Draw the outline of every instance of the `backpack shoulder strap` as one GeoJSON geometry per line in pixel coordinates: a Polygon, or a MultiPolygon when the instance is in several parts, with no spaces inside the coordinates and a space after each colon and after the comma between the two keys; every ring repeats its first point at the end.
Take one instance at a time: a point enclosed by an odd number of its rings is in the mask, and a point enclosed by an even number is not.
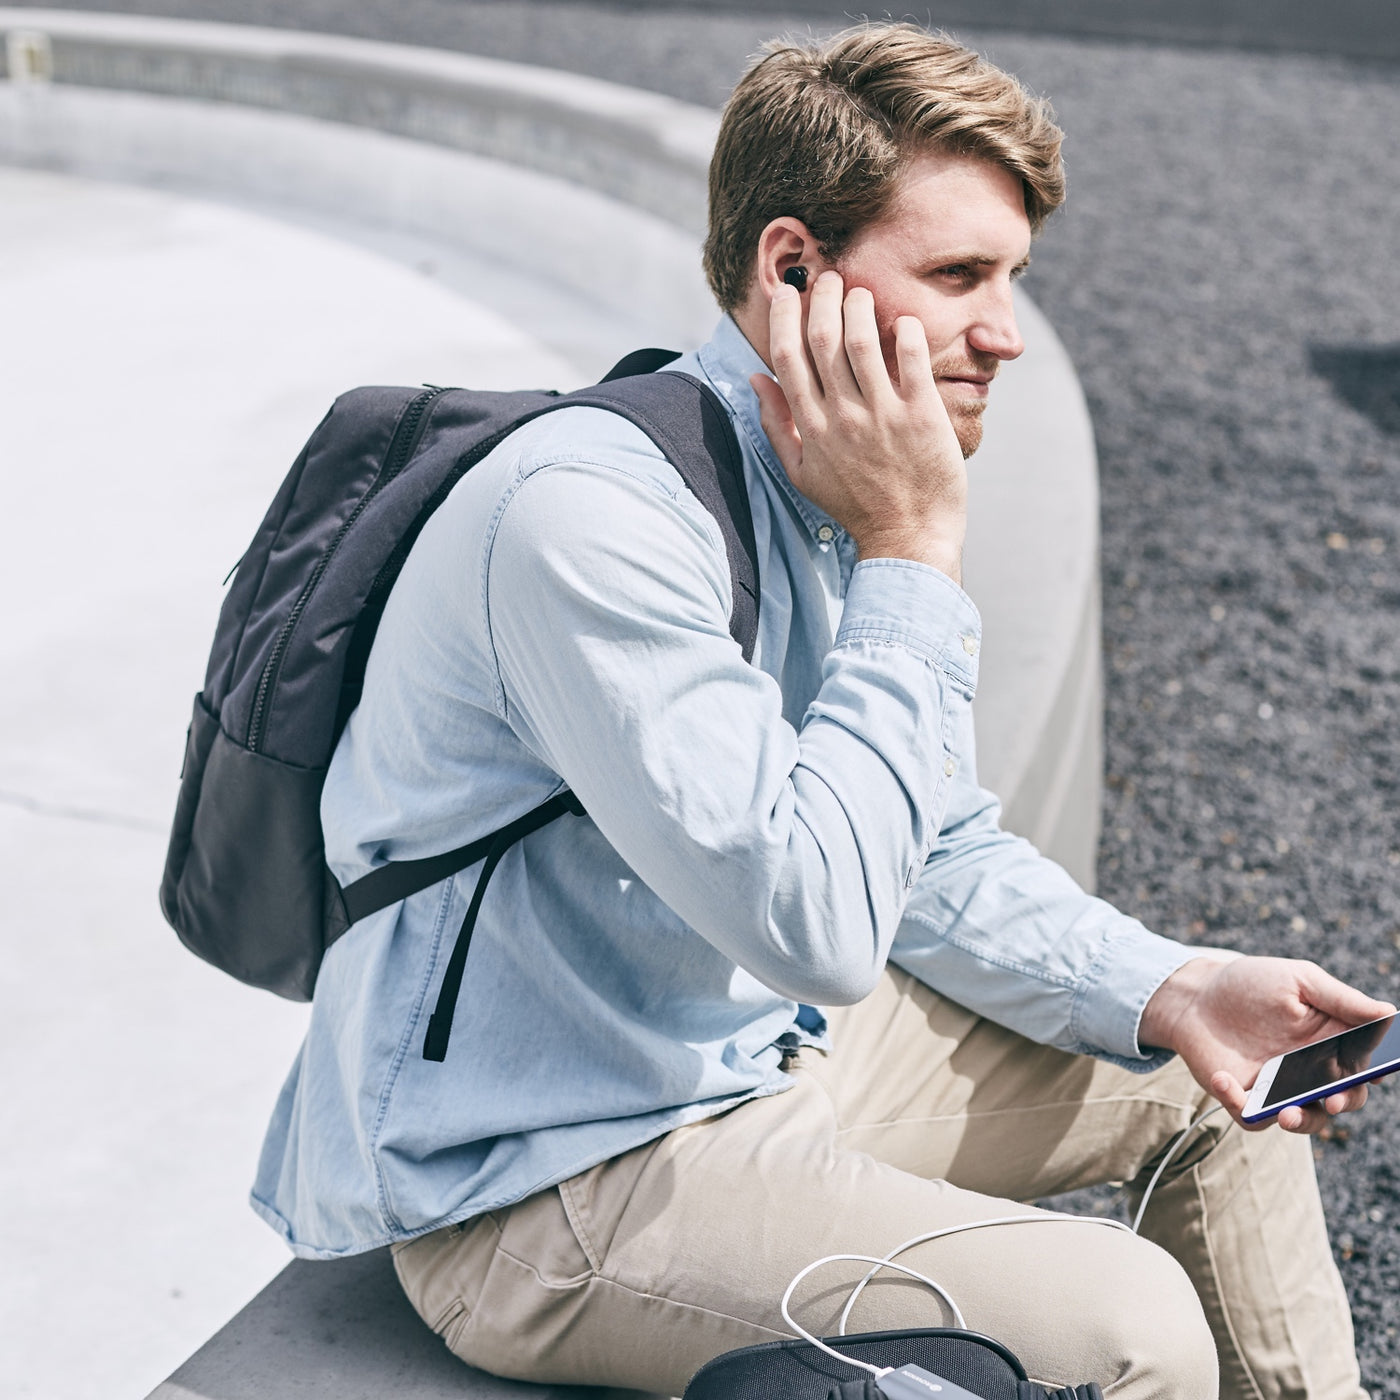
{"type": "MultiPolygon", "coordinates": [[[[567,406],[600,407],[621,414],[651,437],[720,526],[730,564],[733,602],[729,627],[747,662],[752,660],[757,630],[759,588],[757,550],[739,446],[730,417],[712,388],[683,373],[647,373],[566,395],[527,416],[532,417],[567,406]]],[[[364,917],[455,874],[485,857],[498,833],[491,833],[462,847],[437,856],[382,865],[341,890],[327,888],[327,943],[364,917]]],[[[577,800],[567,788],[508,827],[517,838],[567,812],[583,813],[577,800]]],[[[666,364],[676,356],[664,351],[638,351],[635,356],[664,356],[666,364]]]]}
{"type": "Polygon", "coordinates": [[[726,547],[732,584],[731,632],[748,662],[752,660],[757,636],[759,589],[757,549],[741,451],[730,415],[712,388],[682,371],[629,376],[561,397],[542,412],[570,406],[600,407],[621,414],[648,435],[676,468],[683,481],[716,520],[726,547]]]}
{"type": "Polygon", "coordinates": [[[599,381],[600,385],[624,378],[652,373],[672,363],[680,357],[680,352],[657,348],[645,348],[631,351],[615,364],[599,381]]]}
{"type": "MultiPolygon", "coordinates": [[[[759,591],[757,549],[740,448],[729,413],[712,389],[691,375],[647,372],[629,374],[561,398],[528,414],[528,419],[569,406],[602,408],[624,416],[653,440],[719,525],[729,563],[733,598],[729,627],[747,662],[752,660],[757,634],[759,591]]],[[[327,944],[361,918],[485,859],[483,869],[452,951],[429,1023],[422,1054],[429,1061],[444,1060],[473,930],[485,890],[497,862],[514,841],[568,812],[582,816],[583,808],[567,788],[501,830],[442,856],[383,865],[337,893],[328,887],[327,944]]],[[[668,352],[642,351],[621,362],[616,371],[670,362],[668,352]]]]}

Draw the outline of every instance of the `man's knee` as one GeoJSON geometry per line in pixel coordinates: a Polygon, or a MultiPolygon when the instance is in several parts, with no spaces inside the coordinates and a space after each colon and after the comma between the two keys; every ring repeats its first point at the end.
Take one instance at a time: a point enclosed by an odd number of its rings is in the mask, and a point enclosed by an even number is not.
{"type": "Polygon", "coordinates": [[[1107,1395],[1117,1400],[1145,1400],[1149,1397],[1170,1397],[1174,1400],[1215,1400],[1219,1384],[1217,1355],[1214,1340],[1200,1301],[1188,1276],[1172,1256],[1145,1240],[1124,1241],[1130,1247],[1111,1251],[1112,1259],[1098,1264],[1098,1276],[1084,1303],[1092,1314],[1082,1318],[1087,1374],[1099,1380],[1107,1395]]]}

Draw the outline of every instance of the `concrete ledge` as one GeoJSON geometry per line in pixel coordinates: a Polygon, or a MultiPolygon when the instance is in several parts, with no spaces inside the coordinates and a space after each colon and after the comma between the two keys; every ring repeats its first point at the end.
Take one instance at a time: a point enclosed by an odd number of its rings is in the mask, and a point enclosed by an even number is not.
{"type": "Polygon", "coordinates": [[[430,266],[451,285],[453,263],[464,254],[493,261],[501,272],[490,284],[456,288],[526,326],[531,334],[578,364],[581,385],[641,340],[691,345],[706,338],[718,314],[700,272],[698,236],[595,190],[500,160],[317,118],[221,103],[51,84],[0,84],[0,162],[199,195],[312,227],[418,267],[430,266]],[[578,304],[583,338],[551,321],[561,293],[578,304]]]}
{"type": "MultiPolygon", "coordinates": [[[[518,316],[592,378],[627,341],[695,344],[716,317],[698,269],[698,235],[713,114],[594,81],[502,63],[319,36],[82,13],[0,9],[8,81],[0,83],[0,162],[153,185],[240,203],[308,223],[417,265],[426,257],[446,270],[464,250],[491,257],[502,274],[470,295],[518,316]],[[543,276],[570,292],[579,308],[567,347],[530,296],[543,276]]],[[[1091,886],[1098,831],[1101,714],[1097,571],[1097,477],[1091,429],[1075,373],[1051,327],[1025,297],[1019,302],[1028,351],[1004,376],[972,474],[974,496],[966,573],[987,624],[978,709],[980,777],[1006,800],[1006,820],[1091,886]]],[[[294,1263],[156,1393],[222,1400],[278,1393],[337,1397],[548,1394],[475,1376],[450,1358],[404,1303],[382,1254],[328,1264],[294,1263]]]]}
{"type": "Polygon", "coordinates": [[[296,1396],[298,1400],[566,1400],[649,1400],[637,1392],[569,1386],[526,1385],[489,1376],[456,1360],[414,1312],[399,1286],[387,1249],[328,1263],[293,1262],[204,1346],[152,1393],[147,1400],[265,1400],[277,1396],[296,1396]]]}
{"type": "MultiPolygon", "coordinates": [[[[591,304],[606,332],[602,346],[560,345],[544,323],[530,330],[596,374],[631,335],[683,345],[704,337],[716,314],[697,265],[714,113],[583,77],[472,57],[321,35],[79,12],[0,9],[9,82],[0,84],[0,161],[164,186],[278,211],[407,258],[430,248],[441,261],[462,247],[500,260],[512,297],[544,275],[591,304]],[[636,308],[630,324],[619,324],[618,307],[636,308]]],[[[1007,825],[1031,838],[1087,885],[1094,883],[1101,760],[1097,577],[1097,474],[1091,429],[1076,376],[1052,329],[1022,296],[1028,352],[1003,378],[975,466],[967,579],[988,624],[978,716],[981,779],[1004,798],[1007,825]]]]}
{"type": "MultiPolygon", "coordinates": [[[[699,234],[705,225],[704,175],[717,124],[714,113],[660,96],[577,75],[449,53],[326,35],[209,23],[79,12],[9,9],[0,12],[0,29],[47,35],[49,55],[39,59],[44,79],[61,85],[144,93],[298,113],[500,159],[596,189],[699,234]]],[[[24,80],[23,46],[6,43],[6,77],[24,80]]]]}

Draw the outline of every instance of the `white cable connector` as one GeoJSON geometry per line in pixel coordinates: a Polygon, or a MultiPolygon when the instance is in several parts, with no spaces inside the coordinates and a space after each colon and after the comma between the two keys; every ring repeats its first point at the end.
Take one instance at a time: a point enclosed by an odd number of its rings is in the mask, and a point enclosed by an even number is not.
{"type": "Polygon", "coordinates": [[[1223,1106],[1217,1104],[1197,1117],[1175,1139],[1151,1177],[1131,1227],[1118,1220],[1048,1211],[961,1223],[915,1236],[881,1257],[858,1254],[832,1254],[807,1264],[790,1282],[779,1305],[784,1320],[796,1335],[831,1357],[868,1372],[877,1378],[890,1374],[893,1368],[882,1368],[847,1355],[826,1344],[795,1321],[789,1309],[792,1297],[800,1283],[816,1269],[835,1262],[863,1262],[871,1266],[853,1289],[839,1317],[838,1335],[844,1336],[851,1313],[863,1290],[884,1269],[891,1269],[922,1282],[947,1304],[956,1327],[966,1331],[966,1321],[951,1295],[934,1280],[909,1267],[895,1262],[900,1254],[923,1243],[972,1230],[1018,1224],[1070,1223],[1095,1224],[1137,1235],[1153,1192],[1165,1171],[1194,1132],[1223,1106]]]}

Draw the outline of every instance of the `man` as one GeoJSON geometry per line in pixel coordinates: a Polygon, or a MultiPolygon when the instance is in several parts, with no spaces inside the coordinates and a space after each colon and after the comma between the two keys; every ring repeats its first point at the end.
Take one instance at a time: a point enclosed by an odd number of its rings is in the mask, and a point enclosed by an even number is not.
{"type": "MultiPolygon", "coordinates": [[[[568,784],[590,814],[544,827],[504,857],[480,913],[451,1051],[440,1065],[418,1052],[474,869],[355,926],[323,964],[308,1038],[275,1112],[253,1197],[299,1253],[324,1258],[391,1243],[407,1296],[460,1357],[503,1375],[676,1393],[711,1355],[787,1334],[778,1303],[791,1276],[820,1255],[882,1253],[941,1226],[1032,1213],[1014,1203],[1112,1178],[1140,1194],[1155,1165],[1213,1095],[1237,1118],[1246,1085],[1266,1056],[1388,1010],[1309,964],[1203,954],[1148,933],[999,828],[997,802],[975,782],[971,718],[981,623],[960,585],[966,473],[997,366],[1021,353],[1010,292],[1035,232],[1064,196],[1058,133],[1042,105],[977,56],[907,25],[870,25],[814,46],[775,46],[735,90],[712,164],[707,272],[726,317],[710,343],[678,365],[716,389],[738,429],[759,552],[760,632],[752,666],[729,636],[730,577],[717,525],[641,432],[603,410],[567,409],[520,429],[468,475],[425,528],[388,603],[358,707],[328,773],[322,810],[330,865],[344,884],[386,860],[436,855],[501,826],[568,784]]],[[[947,1289],[972,1327],[1000,1338],[1049,1381],[1097,1379],[1111,1396],[1360,1396],[1348,1309],[1327,1244],[1305,1133],[1365,1098],[1358,1090],[1250,1133],[1215,1118],[1171,1162],[1138,1237],[1047,1217],[918,1245],[903,1260],[947,1289]]],[[[858,1330],[937,1323],[941,1305],[917,1284],[883,1277],[866,1290],[852,1320],[858,1330]]],[[[863,1266],[844,1263],[817,1277],[795,1305],[805,1327],[830,1333],[863,1266]]]]}

